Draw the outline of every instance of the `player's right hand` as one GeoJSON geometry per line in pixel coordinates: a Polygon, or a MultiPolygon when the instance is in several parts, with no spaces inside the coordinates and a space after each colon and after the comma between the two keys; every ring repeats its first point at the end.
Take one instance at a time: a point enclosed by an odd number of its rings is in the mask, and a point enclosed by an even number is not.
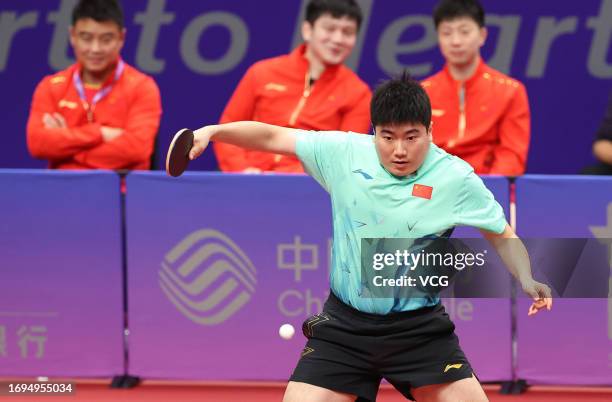
{"type": "Polygon", "coordinates": [[[119,128],[105,126],[101,126],[101,128],[100,128],[104,142],[108,142],[113,140],[123,134],[123,129],[119,128]]]}
{"type": "Polygon", "coordinates": [[[209,144],[212,133],[211,126],[206,126],[194,131],[194,140],[193,145],[189,153],[189,159],[193,160],[197,158],[202,154],[209,144]]]}

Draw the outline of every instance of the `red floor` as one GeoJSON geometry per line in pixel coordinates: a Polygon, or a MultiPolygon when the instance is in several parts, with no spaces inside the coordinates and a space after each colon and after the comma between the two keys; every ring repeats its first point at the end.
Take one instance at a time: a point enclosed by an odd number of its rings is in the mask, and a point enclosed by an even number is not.
{"type": "MultiPolygon", "coordinates": [[[[107,382],[96,381],[78,382],[76,395],[66,396],[0,396],[0,401],[17,402],[63,402],[201,402],[205,401],[224,402],[240,402],[249,401],[258,402],[281,401],[285,383],[206,383],[159,382],[145,381],[140,386],[130,389],[110,389],[107,382]]],[[[491,402],[517,401],[536,402],[612,402],[612,387],[608,388],[548,387],[538,386],[532,387],[525,393],[521,395],[510,396],[498,394],[499,386],[495,385],[484,385],[491,402]]],[[[406,401],[400,394],[388,385],[382,385],[377,402],[393,402],[406,401]]]]}

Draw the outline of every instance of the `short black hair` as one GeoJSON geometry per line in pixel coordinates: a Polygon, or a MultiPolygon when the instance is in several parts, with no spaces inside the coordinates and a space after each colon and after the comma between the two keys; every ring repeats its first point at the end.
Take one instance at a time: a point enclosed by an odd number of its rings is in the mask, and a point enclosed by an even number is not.
{"type": "Polygon", "coordinates": [[[381,125],[390,125],[410,123],[415,124],[421,123],[428,130],[431,122],[431,106],[429,98],[427,94],[419,82],[411,78],[406,70],[401,77],[393,79],[387,80],[377,87],[372,98],[370,108],[372,124],[375,127],[381,125]]]}
{"type": "Polygon", "coordinates": [[[80,0],[73,10],[72,15],[72,25],[74,26],[78,20],[90,18],[98,22],[104,22],[111,21],[117,24],[121,30],[125,27],[123,11],[121,5],[118,0],[80,0]]]}
{"type": "Polygon", "coordinates": [[[362,19],[362,13],[359,6],[355,0],[311,0],[308,4],[306,10],[305,19],[313,26],[315,22],[322,14],[330,14],[335,18],[347,17],[356,21],[358,29],[360,27],[362,19]]]}
{"type": "Polygon", "coordinates": [[[436,30],[442,21],[447,21],[462,17],[467,17],[473,20],[482,28],[485,24],[485,13],[481,3],[477,0],[441,0],[434,9],[433,17],[436,30]]]}

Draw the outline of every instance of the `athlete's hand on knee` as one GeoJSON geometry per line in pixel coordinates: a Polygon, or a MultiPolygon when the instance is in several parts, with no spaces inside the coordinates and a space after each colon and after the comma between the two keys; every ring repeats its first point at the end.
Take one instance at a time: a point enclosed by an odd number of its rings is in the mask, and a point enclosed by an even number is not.
{"type": "Polygon", "coordinates": [[[528,314],[530,316],[536,314],[540,310],[545,308],[550,311],[552,307],[552,295],[551,290],[548,286],[532,279],[521,284],[524,292],[530,296],[534,300],[529,309],[528,314]]]}
{"type": "Polygon", "coordinates": [[[189,153],[189,159],[193,160],[197,158],[202,154],[209,144],[212,133],[210,126],[206,126],[194,131],[194,140],[193,145],[189,153]]]}

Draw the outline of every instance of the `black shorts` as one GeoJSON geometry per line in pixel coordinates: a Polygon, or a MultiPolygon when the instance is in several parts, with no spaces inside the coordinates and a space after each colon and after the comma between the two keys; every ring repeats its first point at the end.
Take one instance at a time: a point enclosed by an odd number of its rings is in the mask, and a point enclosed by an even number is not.
{"type": "Polygon", "coordinates": [[[406,397],[413,400],[410,390],[415,387],[451,382],[472,377],[473,371],[459,345],[458,339],[454,332],[455,327],[441,304],[412,311],[380,315],[361,312],[343,303],[331,292],[321,313],[308,318],[303,324],[302,330],[308,340],[290,380],[310,384],[345,393],[357,395],[360,400],[375,401],[381,379],[384,378],[406,397]]]}

